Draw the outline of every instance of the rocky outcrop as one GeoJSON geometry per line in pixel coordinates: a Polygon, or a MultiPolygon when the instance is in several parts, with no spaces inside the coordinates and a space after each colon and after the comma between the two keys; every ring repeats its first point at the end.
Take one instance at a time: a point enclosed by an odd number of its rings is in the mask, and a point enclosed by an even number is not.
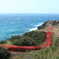
{"type": "Polygon", "coordinates": [[[37,29],[41,29],[45,27],[49,21],[46,21],[45,23],[40,26],[39,25],[37,29]]]}
{"type": "Polygon", "coordinates": [[[49,25],[52,26],[59,26],[59,20],[56,20],[52,21],[47,21],[43,24],[42,25],[37,27],[37,29],[41,29],[49,26],[49,25]]]}
{"type": "Polygon", "coordinates": [[[54,21],[53,20],[52,25],[58,25],[59,23],[59,21],[54,21]]]}

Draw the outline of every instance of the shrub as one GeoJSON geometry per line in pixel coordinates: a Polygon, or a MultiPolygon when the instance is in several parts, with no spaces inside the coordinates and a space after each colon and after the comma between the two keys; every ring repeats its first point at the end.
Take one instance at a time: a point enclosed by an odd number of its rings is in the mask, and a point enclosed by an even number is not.
{"type": "Polygon", "coordinates": [[[0,46],[0,59],[9,59],[11,55],[9,51],[8,52],[5,48],[1,48],[0,46]]]}
{"type": "Polygon", "coordinates": [[[7,42],[5,41],[0,41],[0,44],[5,44],[7,42]]]}
{"type": "Polygon", "coordinates": [[[55,43],[55,46],[58,47],[59,47],[59,39],[58,37],[55,43]]]}
{"type": "Polygon", "coordinates": [[[39,45],[45,41],[46,39],[46,33],[44,32],[34,31],[30,31],[32,32],[28,32],[24,34],[21,36],[13,36],[9,39],[8,40],[12,42],[13,45],[17,45],[26,46],[39,45]]]}
{"type": "Polygon", "coordinates": [[[19,41],[17,40],[14,40],[12,44],[15,45],[21,45],[23,44],[19,41]]]}
{"type": "Polygon", "coordinates": [[[51,46],[51,49],[53,52],[57,50],[56,48],[58,47],[55,46],[51,46]]]}
{"type": "Polygon", "coordinates": [[[24,38],[23,38],[20,40],[14,40],[13,45],[17,45],[26,46],[36,45],[36,43],[32,40],[30,39],[32,38],[26,37],[24,38]]]}
{"type": "Polygon", "coordinates": [[[31,31],[31,32],[26,33],[22,36],[25,37],[29,37],[34,40],[35,40],[35,41],[37,44],[38,45],[42,43],[46,40],[46,33],[44,32],[35,31],[31,31]]]}
{"type": "Polygon", "coordinates": [[[10,39],[6,39],[12,42],[15,40],[20,40],[22,38],[18,35],[14,35],[16,36],[12,36],[10,39]]]}

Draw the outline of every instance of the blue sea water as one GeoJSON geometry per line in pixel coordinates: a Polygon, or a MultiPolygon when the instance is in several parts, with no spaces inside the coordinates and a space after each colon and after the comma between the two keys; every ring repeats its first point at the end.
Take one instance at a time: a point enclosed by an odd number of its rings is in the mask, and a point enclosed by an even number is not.
{"type": "Polygon", "coordinates": [[[2,40],[6,40],[7,39],[12,37],[10,36],[19,35],[20,36],[27,32],[34,30],[36,30],[38,26],[42,24],[46,21],[51,20],[59,20],[59,14],[0,14],[0,42],[2,40]]]}

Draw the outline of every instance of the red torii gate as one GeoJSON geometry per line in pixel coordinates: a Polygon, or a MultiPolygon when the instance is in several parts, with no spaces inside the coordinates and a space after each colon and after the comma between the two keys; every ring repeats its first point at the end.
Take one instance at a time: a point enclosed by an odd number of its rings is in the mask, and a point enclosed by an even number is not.
{"type": "Polygon", "coordinates": [[[53,35],[53,28],[49,27],[49,33],[51,29],[52,32],[51,32],[53,35]]]}

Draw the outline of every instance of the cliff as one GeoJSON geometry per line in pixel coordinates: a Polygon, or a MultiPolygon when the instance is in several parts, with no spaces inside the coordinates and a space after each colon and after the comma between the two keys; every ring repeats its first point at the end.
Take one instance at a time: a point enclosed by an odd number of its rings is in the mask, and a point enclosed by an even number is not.
{"type": "Polygon", "coordinates": [[[53,21],[47,21],[43,24],[42,25],[37,27],[38,31],[39,30],[46,27],[54,27],[59,28],[59,20],[55,20],[53,21]]]}

